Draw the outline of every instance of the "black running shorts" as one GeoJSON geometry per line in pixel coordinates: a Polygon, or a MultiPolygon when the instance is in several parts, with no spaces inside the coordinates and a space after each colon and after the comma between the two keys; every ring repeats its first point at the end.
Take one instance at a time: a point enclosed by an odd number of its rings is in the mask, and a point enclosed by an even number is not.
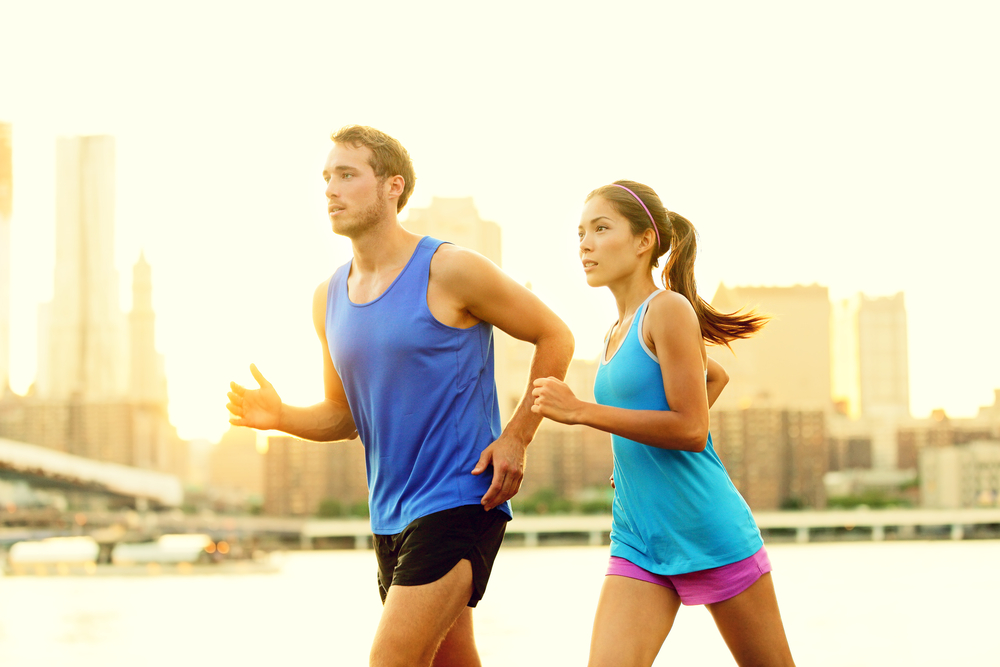
{"type": "Polygon", "coordinates": [[[500,509],[494,509],[488,512],[480,505],[468,505],[437,512],[414,520],[401,533],[394,535],[374,535],[374,545],[378,562],[378,586],[384,604],[390,585],[415,586],[428,584],[440,579],[464,559],[469,560],[472,566],[473,590],[467,606],[475,607],[484,594],[495,558],[503,538],[509,516],[500,509]]]}

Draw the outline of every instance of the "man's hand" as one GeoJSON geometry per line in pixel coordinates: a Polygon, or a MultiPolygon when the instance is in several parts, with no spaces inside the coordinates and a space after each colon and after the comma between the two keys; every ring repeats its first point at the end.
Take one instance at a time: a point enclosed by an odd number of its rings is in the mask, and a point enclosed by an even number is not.
{"type": "Polygon", "coordinates": [[[554,377],[534,379],[532,394],[534,399],[531,411],[554,421],[566,424],[574,424],[579,423],[579,413],[584,403],[576,398],[572,391],[566,383],[554,377]]]}
{"type": "Polygon", "coordinates": [[[484,472],[492,462],[494,470],[492,484],[481,500],[485,510],[489,511],[511,498],[518,492],[524,475],[526,456],[526,444],[522,445],[513,438],[502,436],[483,451],[477,464],[471,474],[478,475],[484,472]]]}
{"type": "Polygon", "coordinates": [[[258,382],[260,389],[247,389],[236,383],[231,381],[231,391],[227,394],[229,401],[227,408],[231,414],[230,423],[235,425],[249,427],[261,430],[269,430],[278,428],[281,413],[282,401],[272,385],[264,377],[252,363],[250,369],[254,379],[258,382]]]}

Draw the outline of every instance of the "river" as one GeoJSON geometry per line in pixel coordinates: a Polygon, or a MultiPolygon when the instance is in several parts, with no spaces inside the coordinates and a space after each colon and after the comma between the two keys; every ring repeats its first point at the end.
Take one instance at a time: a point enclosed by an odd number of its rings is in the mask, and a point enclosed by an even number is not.
{"type": "MultiPolygon", "coordinates": [[[[0,665],[7,667],[164,667],[214,665],[367,665],[368,647],[381,611],[374,576],[374,554],[369,551],[327,551],[275,554],[282,567],[279,574],[105,577],[0,577],[0,665]]],[[[798,665],[820,667],[1000,665],[997,623],[1000,618],[1000,541],[929,541],[769,544],[776,589],[791,648],[798,665]]],[[[586,665],[590,627],[607,557],[607,547],[502,548],[487,595],[474,614],[483,665],[551,666],[586,665]]],[[[701,667],[734,664],[704,607],[683,607],[655,665],[697,664],[701,667]]]]}

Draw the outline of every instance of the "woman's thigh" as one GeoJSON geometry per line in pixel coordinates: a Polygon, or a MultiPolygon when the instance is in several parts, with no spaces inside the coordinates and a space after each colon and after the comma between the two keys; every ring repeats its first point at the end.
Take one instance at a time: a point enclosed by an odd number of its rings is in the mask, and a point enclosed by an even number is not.
{"type": "Polygon", "coordinates": [[[622,576],[609,575],[605,577],[594,622],[589,663],[590,667],[603,667],[613,665],[617,667],[651,665],[671,628],[681,601],[674,590],[663,586],[622,576]]]}
{"type": "Polygon", "coordinates": [[[779,612],[771,574],[767,572],[742,593],[724,601],[707,605],[723,638],[733,655],[738,665],[745,667],[750,665],[783,666],[794,665],[779,612]]]}

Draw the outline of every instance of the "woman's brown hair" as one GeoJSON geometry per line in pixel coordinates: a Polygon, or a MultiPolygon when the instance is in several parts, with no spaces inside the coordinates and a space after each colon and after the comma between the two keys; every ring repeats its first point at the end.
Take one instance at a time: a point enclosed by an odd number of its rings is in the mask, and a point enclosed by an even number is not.
{"type": "Polygon", "coordinates": [[[638,235],[655,225],[659,245],[651,255],[650,267],[657,267],[661,256],[670,252],[662,274],[662,280],[664,287],[685,296],[692,305],[698,317],[703,340],[712,344],[728,346],[730,341],[750,337],[759,331],[771,318],[752,309],[746,309],[726,314],[718,311],[698,295],[694,273],[694,263],[697,251],[696,231],[690,221],[678,214],[667,210],[653,189],[640,183],[621,179],[613,184],[597,188],[586,197],[587,202],[597,195],[610,202],[620,214],[629,221],[633,234],[638,235]]]}

